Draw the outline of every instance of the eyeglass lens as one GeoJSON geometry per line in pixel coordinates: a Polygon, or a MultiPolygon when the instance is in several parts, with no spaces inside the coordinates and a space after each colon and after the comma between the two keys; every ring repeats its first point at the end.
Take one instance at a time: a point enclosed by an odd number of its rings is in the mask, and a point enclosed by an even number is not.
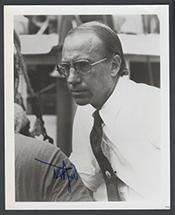
{"type": "Polygon", "coordinates": [[[60,65],[59,70],[61,70],[60,72],[65,74],[63,75],[69,76],[71,66],[72,67],[74,68],[76,72],[83,74],[86,74],[89,70],[90,72],[91,67],[88,61],[79,61],[77,62],[73,62],[72,65],[68,64],[69,63],[64,63],[60,65]]]}

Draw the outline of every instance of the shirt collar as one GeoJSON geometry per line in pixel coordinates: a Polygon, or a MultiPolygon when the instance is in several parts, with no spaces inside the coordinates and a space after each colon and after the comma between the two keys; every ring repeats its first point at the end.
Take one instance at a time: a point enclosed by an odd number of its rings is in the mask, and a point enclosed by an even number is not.
{"type": "Polygon", "coordinates": [[[105,125],[111,125],[115,119],[115,117],[119,111],[121,107],[123,99],[123,93],[126,92],[126,89],[125,89],[128,83],[128,78],[127,76],[125,77],[120,77],[111,95],[107,100],[102,107],[99,112],[102,119],[105,125]]]}

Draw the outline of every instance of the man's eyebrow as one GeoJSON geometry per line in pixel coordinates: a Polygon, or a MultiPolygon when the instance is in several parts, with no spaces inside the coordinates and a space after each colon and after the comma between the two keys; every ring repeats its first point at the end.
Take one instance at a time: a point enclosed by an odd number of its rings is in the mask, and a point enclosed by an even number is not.
{"type": "Polygon", "coordinates": [[[63,60],[62,63],[66,63],[75,62],[83,61],[87,61],[91,62],[92,60],[93,59],[85,58],[79,58],[69,61],[64,60],[66,61],[63,60]]]}
{"type": "Polygon", "coordinates": [[[90,59],[86,58],[79,58],[81,59],[77,59],[72,62],[86,61],[90,61],[90,59]]]}

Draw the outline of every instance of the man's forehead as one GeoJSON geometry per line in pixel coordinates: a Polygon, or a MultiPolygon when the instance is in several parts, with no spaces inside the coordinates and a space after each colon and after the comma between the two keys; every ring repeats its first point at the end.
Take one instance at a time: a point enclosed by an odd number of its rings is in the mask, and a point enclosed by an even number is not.
{"type": "Polygon", "coordinates": [[[83,56],[95,57],[93,56],[97,54],[103,55],[102,54],[104,51],[104,49],[102,41],[97,37],[95,33],[87,32],[77,32],[67,36],[64,42],[63,47],[62,57],[65,58],[67,58],[67,56],[71,56],[71,58],[77,57],[79,58],[81,54],[83,58],[83,56]]]}
{"type": "Polygon", "coordinates": [[[94,32],[87,32],[86,30],[84,31],[79,32],[79,31],[72,34],[68,35],[65,39],[63,46],[70,46],[70,44],[75,45],[73,44],[78,45],[90,45],[88,46],[92,45],[95,46],[93,45],[98,45],[102,44],[102,42],[94,32]]]}

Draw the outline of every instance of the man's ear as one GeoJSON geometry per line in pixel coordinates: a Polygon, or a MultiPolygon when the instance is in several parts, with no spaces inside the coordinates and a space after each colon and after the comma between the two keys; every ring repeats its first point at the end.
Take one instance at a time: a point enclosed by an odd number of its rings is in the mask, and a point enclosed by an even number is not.
{"type": "Polygon", "coordinates": [[[116,77],[116,76],[120,70],[121,64],[121,57],[117,54],[113,56],[112,61],[111,75],[112,77],[116,77]]]}

